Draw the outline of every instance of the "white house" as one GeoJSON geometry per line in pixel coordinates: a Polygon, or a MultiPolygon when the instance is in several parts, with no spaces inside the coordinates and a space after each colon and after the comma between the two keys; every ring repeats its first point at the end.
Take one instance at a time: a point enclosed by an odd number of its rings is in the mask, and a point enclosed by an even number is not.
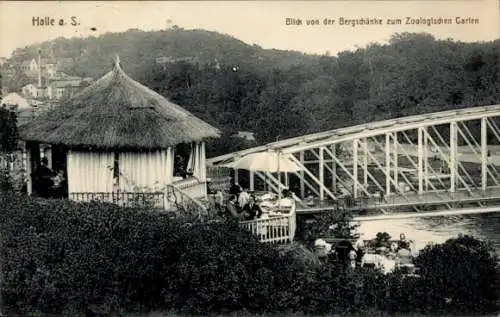
{"type": "Polygon", "coordinates": [[[256,140],[254,132],[244,131],[239,131],[232,136],[234,138],[240,138],[245,140],[246,141],[254,141],[256,140]]]}
{"type": "Polygon", "coordinates": [[[19,110],[20,109],[24,109],[31,108],[31,106],[30,102],[18,94],[16,93],[10,93],[3,98],[2,97],[1,105],[4,106],[4,105],[9,106],[17,106],[19,110]]]}
{"type": "Polygon", "coordinates": [[[28,84],[22,88],[22,92],[25,97],[34,98],[42,98],[49,97],[48,90],[46,86],[39,86],[32,84],[28,84]]]}
{"type": "Polygon", "coordinates": [[[38,71],[38,64],[34,58],[30,60],[26,60],[21,63],[21,69],[27,73],[33,73],[38,71]]]}

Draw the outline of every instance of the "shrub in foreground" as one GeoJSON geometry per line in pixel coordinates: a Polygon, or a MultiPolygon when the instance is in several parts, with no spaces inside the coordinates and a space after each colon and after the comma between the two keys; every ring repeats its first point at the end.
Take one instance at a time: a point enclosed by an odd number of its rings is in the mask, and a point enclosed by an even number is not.
{"type": "Polygon", "coordinates": [[[450,311],[449,302],[454,303],[459,311],[491,311],[498,296],[498,269],[489,248],[481,242],[467,237],[451,240],[441,246],[427,247],[416,261],[422,269],[422,277],[409,278],[397,273],[386,276],[377,271],[362,268],[347,274],[344,267],[329,264],[313,265],[308,269],[305,261],[289,250],[259,243],[256,238],[233,223],[211,224],[191,223],[162,214],[140,209],[123,209],[110,204],[84,203],[29,198],[10,194],[0,196],[0,227],[2,235],[2,293],[6,305],[16,308],[24,308],[20,315],[26,315],[26,308],[66,316],[78,316],[77,312],[90,310],[103,316],[122,310],[129,311],[174,310],[190,313],[206,314],[212,312],[249,311],[253,312],[300,311],[313,314],[353,311],[369,311],[376,307],[396,311],[416,311],[422,308],[430,312],[450,311]]]}
{"type": "Polygon", "coordinates": [[[124,209],[108,204],[91,203],[87,204],[56,200],[36,199],[11,194],[0,196],[2,241],[2,264],[3,272],[2,291],[6,305],[17,307],[31,307],[45,312],[60,313],[69,307],[76,311],[91,308],[104,314],[121,308],[132,309],[179,309],[192,312],[245,309],[254,310],[275,309],[282,304],[271,299],[288,280],[289,268],[286,258],[280,257],[273,247],[263,245],[248,233],[240,230],[236,224],[196,224],[188,225],[180,219],[171,219],[165,215],[138,209],[124,209]]]}
{"type": "Polygon", "coordinates": [[[432,311],[463,312],[487,313],[498,311],[498,301],[500,297],[500,268],[497,257],[493,248],[490,244],[469,236],[460,236],[449,240],[442,244],[428,246],[421,251],[415,262],[420,269],[422,278],[420,287],[426,301],[424,306],[432,311]]]}

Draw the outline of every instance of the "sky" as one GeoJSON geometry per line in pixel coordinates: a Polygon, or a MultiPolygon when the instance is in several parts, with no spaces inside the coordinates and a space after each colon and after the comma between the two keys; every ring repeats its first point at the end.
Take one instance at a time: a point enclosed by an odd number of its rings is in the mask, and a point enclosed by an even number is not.
{"type": "Polygon", "coordinates": [[[428,32],[439,38],[449,38],[466,42],[489,41],[500,38],[500,0],[478,0],[410,1],[406,0],[380,1],[222,1],[218,2],[206,1],[124,1],[73,1],[69,2],[51,1],[22,2],[0,0],[0,56],[9,57],[12,51],[16,48],[60,37],[79,37],[96,36],[108,32],[121,32],[133,28],[144,30],[158,30],[177,25],[186,29],[204,29],[231,35],[249,44],[257,44],[265,48],[274,48],[321,54],[328,52],[333,55],[341,51],[363,47],[370,43],[387,41],[392,34],[404,32],[428,32]],[[406,24],[408,18],[451,18],[452,24],[428,25],[406,24]],[[339,25],[340,18],[349,19],[369,18],[382,19],[382,25],[339,25]],[[479,24],[457,24],[456,17],[479,19],[479,24]],[[54,19],[55,26],[33,25],[33,18],[41,20],[54,19]],[[286,18],[302,20],[303,25],[286,25],[286,18]],[[387,25],[387,19],[401,18],[403,25],[387,25]],[[319,19],[320,25],[306,25],[306,20],[319,19]],[[323,25],[324,19],[336,20],[333,25],[323,25]],[[63,19],[66,23],[63,27],[58,25],[59,19],[63,19]],[[71,17],[75,17],[77,25],[71,25],[71,17]]]}

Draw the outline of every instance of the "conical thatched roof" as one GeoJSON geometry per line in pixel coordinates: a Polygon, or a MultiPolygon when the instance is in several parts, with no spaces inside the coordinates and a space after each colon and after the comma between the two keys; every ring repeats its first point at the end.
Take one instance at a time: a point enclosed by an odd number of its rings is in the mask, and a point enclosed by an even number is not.
{"type": "Polygon", "coordinates": [[[135,81],[125,74],[120,67],[118,57],[114,69],[72,98],[54,109],[43,113],[36,118],[20,127],[20,133],[23,140],[53,144],[65,145],[69,147],[85,147],[111,149],[158,149],[186,142],[199,141],[203,139],[220,136],[220,131],[148,88],[135,81]]]}

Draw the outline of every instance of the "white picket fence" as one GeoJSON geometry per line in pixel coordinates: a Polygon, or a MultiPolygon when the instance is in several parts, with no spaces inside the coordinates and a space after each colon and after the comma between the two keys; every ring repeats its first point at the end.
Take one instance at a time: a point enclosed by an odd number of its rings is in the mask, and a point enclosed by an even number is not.
{"type": "Polygon", "coordinates": [[[239,222],[241,226],[259,238],[259,241],[265,243],[279,243],[292,242],[294,238],[296,227],[296,221],[295,214],[288,215],[275,216],[263,219],[259,219],[239,222]]]}

